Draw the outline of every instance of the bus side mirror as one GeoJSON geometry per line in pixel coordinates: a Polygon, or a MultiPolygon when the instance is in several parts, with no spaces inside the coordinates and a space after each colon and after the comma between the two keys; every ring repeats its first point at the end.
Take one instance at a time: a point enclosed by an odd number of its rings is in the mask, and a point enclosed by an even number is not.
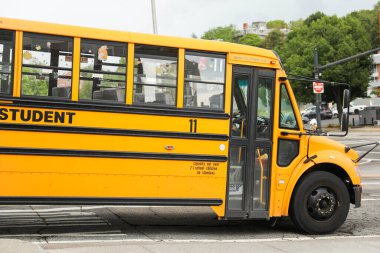
{"type": "Polygon", "coordinates": [[[343,101],[342,112],[343,110],[341,121],[341,131],[347,132],[348,131],[349,121],[349,109],[350,95],[350,91],[347,89],[345,89],[343,93],[343,101]]]}

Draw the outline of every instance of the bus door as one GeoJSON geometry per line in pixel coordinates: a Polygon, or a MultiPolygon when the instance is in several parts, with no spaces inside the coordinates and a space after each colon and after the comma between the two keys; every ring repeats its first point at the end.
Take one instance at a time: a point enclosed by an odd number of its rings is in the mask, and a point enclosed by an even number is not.
{"type": "Polygon", "coordinates": [[[265,218],[269,217],[269,190],[272,147],[273,97],[275,71],[258,69],[250,67],[234,66],[233,71],[233,82],[231,119],[229,161],[226,214],[227,218],[265,218]]]}

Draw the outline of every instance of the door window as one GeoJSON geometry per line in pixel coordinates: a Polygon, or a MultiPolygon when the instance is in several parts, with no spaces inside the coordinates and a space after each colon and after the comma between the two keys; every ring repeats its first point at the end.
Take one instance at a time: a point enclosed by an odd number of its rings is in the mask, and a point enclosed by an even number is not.
{"type": "Polygon", "coordinates": [[[258,92],[257,111],[256,132],[256,139],[271,139],[271,135],[272,107],[272,90],[273,78],[268,78],[258,77],[258,92]]]}
{"type": "Polygon", "coordinates": [[[270,162],[269,158],[270,152],[269,148],[256,148],[255,153],[254,167],[254,171],[253,180],[254,180],[253,187],[253,209],[258,210],[267,210],[268,205],[269,193],[269,174],[270,162]]]}
{"type": "Polygon", "coordinates": [[[234,138],[235,137],[245,138],[247,133],[246,132],[247,126],[246,128],[247,122],[247,104],[248,88],[249,76],[245,75],[235,77],[234,84],[233,90],[234,88],[233,107],[232,115],[231,134],[234,138]]]}
{"type": "Polygon", "coordinates": [[[228,205],[228,209],[233,210],[242,210],[244,206],[243,196],[244,188],[244,177],[246,162],[246,148],[241,146],[234,146],[236,147],[231,147],[230,152],[230,156],[229,179],[229,190],[228,205]]]}

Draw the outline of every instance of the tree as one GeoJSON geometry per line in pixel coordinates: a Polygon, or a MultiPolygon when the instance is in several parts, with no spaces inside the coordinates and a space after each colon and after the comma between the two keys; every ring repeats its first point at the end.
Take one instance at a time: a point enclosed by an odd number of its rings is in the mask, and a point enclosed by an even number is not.
{"type": "Polygon", "coordinates": [[[379,40],[379,36],[378,13],[380,10],[380,2],[378,2],[374,7],[372,10],[365,10],[357,11],[353,12],[348,15],[350,17],[357,18],[361,23],[364,27],[365,30],[369,33],[372,46],[372,48],[376,48],[380,46],[379,40]]]}
{"type": "Polygon", "coordinates": [[[265,38],[262,43],[261,46],[267,49],[274,49],[277,47],[278,47],[282,46],[285,41],[285,35],[281,31],[276,29],[276,30],[271,31],[265,38]]]}
{"type": "Polygon", "coordinates": [[[243,36],[238,40],[238,43],[253,46],[260,46],[262,42],[262,40],[258,35],[254,34],[247,34],[243,36]]]}
{"type": "Polygon", "coordinates": [[[275,20],[267,22],[267,25],[266,25],[268,29],[286,29],[288,28],[288,24],[285,21],[281,20],[275,20]]]}
{"type": "Polygon", "coordinates": [[[48,94],[48,90],[49,80],[47,76],[43,76],[38,70],[38,69],[28,67],[24,67],[23,69],[23,73],[29,73],[29,75],[27,74],[23,74],[22,77],[22,95],[41,96],[47,96],[48,94]],[[33,75],[33,74],[37,74],[38,75],[33,75]]]}
{"type": "MultiPolygon", "coordinates": [[[[286,43],[283,44],[277,49],[284,63],[288,73],[311,77],[313,76],[314,60],[314,49],[318,47],[319,57],[319,65],[323,65],[371,49],[370,36],[359,19],[351,16],[340,18],[336,16],[327,16],[322,13],[315,13],[306,19],[303,26],[289,33],[286,43]]],[[[372,68],[371,60],[367,58],[351,61],[342,65],[338,65],[323,71],[322,79],[332,81],[351,84],[352,90],[352,98],[365,95],[368,85],[372,68]]],[[[311,82],[307,85],[295,82],[293,85],[296,95],[301,102],[309,102],[314,101],[314,97],[310,87],[311,82]]],[[[341,96],[344,86],[337,86],[333,87],[327,85],[323,98],[324,101],[334,101],[338,103],[338,109],[341,102],[341,96]]]]}
{"type": "Polygon", "coordinates": [[[304,20],[300,19],[294,21],[290,21],[289,23],[289,26],[291,30],[295,30],[303,26],[304,24],[304,20]]]}
{"type": "Polygon", "coordinates": [[[327,16],[323,13],[321,12],[317,12],[313,14],[312,14],[307,18],[305,19],[304,24],[309,27],[310,27],[312,23],[324,17],[325,17],[327,16]]]}
{"type": "Polygon", "coordinates": [[[238,34],[238,32],[234,26],[232,25],[228,25],[230,26],[219,27],[213,28],[204,33],[202,37],[201,36],[202,39],[213,40],[222,40],[228,42],[233,42],[235,41],[238,34]]]}

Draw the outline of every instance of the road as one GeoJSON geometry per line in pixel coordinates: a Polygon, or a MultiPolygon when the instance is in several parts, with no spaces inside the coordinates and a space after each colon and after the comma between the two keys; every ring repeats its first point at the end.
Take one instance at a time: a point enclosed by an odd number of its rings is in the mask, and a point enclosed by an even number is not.
{"type": "MultiPolygon", "coordinates": [[[[217,221],[212,211],[206,207],[133,207],[99,206],[0,206],[0,239],[19,239],[38,243],[41,247],[50,252],[102,252],[103,247],[109,247],[110,252],[119,252],[123,249],[127,249],[133,252],[225,252],[235,251],[248,252],[254,247],[273,247],[271,253],[277,246],[283,252],[306,252],[301,249],[315,248],[340,242],[345,246],[353,244],[347,252],[352,252],[362,249],[357,247],[373,247],[364,249],[368,252],[380,252],[380,248],[373,248],[380,245],[380,166],[380,147],[362,160],[360,165],[363,182],[363,198],[362,207],[356,209],[352,207],[346,222],[339,230],[332,234],[324,236],[312,236],[300,234],[287,218],[282,219],[273,227],[264,222],[257,222],[217,221]],[[285,243],[292,244],[288,251],[280,246],[285,243]]],[[[357,129],[344,138],[334,138],[349,145],[354,145],[367,142],[380,140],[380,131],[366,131],[357,129]]],[[[358,148],[359,152],[363,153],[368,148],[358,148]]],[[[323,252],[331,252],[327,246],[323,252]]]]}

